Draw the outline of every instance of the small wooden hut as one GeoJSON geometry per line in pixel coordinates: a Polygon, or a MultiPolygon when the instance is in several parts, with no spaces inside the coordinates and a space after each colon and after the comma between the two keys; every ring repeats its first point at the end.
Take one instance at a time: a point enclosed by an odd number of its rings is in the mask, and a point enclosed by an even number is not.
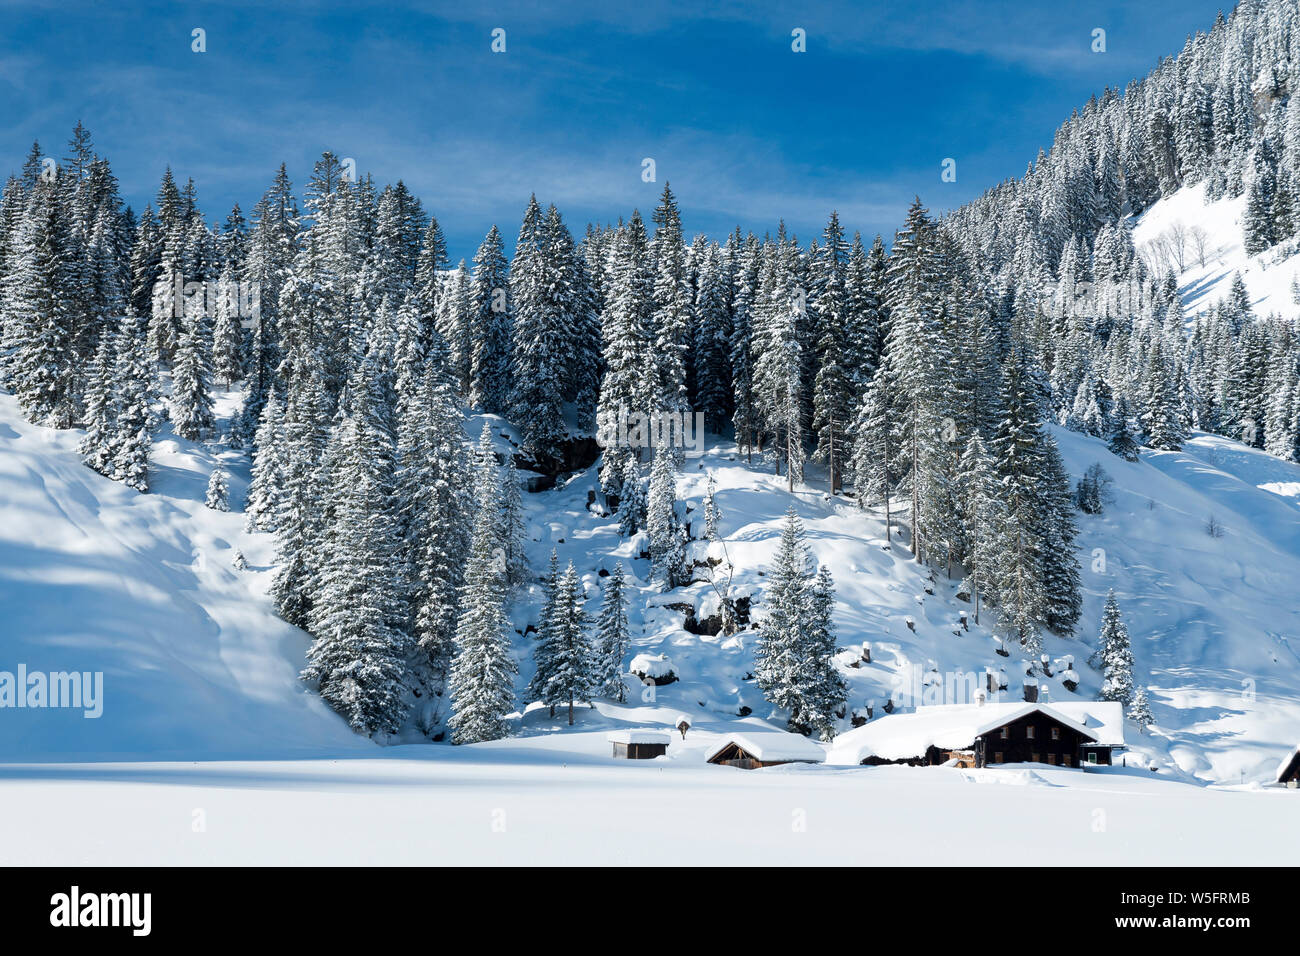
{"type": "Polygon", "coordinates": [[[822,763],[825,759],[825,750],[815,742],[797,734],[766,730],[755,730],[727,735],[707,756],[707,763],[736,767],[742,769],[754,769],[790,763],[822,763]]]}
{"type": "Polygon", "coordinates": [[[651,759],[665,755],[670,741],[670,736],[668,732],[652,730],[625,730],[608,733],[607,739],[612,745],[612,756],[616,759],[651,759]]]}

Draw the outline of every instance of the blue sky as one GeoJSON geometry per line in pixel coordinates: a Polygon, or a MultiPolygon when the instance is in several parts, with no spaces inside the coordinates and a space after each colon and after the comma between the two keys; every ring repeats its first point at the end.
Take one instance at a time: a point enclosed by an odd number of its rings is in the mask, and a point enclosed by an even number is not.
{"type": "Polygon", "coordinates": [[[33,138],[59,157],[75,121],[83,119],[137,211],[153,197],[165,165],[195,180],[204,214],[220,222],[234,201],[249,211],[283,160],[300,188],[320,151],[330,148],[382,183],[403,179],[443,223],[453,259],[470,256],[493,221],[512,240],[529,193],[556,204],[576,233],[589,221],[612,221],[637,206],[648,216],[666,179],[679,197],[688,234],[773,229],[781,216],[805,242],[819,232],[833,207],[849,229],[892,234],[914,193],[936,211],[961,204],[1006,176],[1019,175],[1070,112],[1107,85],[1122,86],[1181,48],[1188,33],[1209,28],[1220,5],[1204,0],[1085,2],[730,3],[572,0],[551,10],[529,1],[476,4],[302,4],[12,3],[0,0],[5,29],[0,34],[0,171],[17,169],[33,138]],[[957,160],[957,182],[940,182],[941,162],[957,160]],[[791,30],[805,29],[807,53],[791,51],[791,30]],[[192,29],[206,30],[206,53],[191,52],[192,29]],[[491,52],[491,31],[506,30],[506,53],[491,52]],[[1106,53],[1091,52],[1093,29],[1106,29],[1106,53]],[[655,159],[657,182],[642,181],[642,160],[655,159]]]}

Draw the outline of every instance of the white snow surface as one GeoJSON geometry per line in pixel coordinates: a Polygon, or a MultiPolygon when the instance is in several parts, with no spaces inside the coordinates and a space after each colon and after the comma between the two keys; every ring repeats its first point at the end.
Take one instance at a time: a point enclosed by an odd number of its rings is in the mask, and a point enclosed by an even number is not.
{"type": "Polygon", "coordinates": [[[1185,187],[1157,202],[1134,222],[1132,237],[1139,254],[1162,235],[1168,236],[1180,224],[1189,233],[1199,229],[1205,234],[1205,261],[1202,265],[1192,241],[1188,241],[1182,270],[1174,267],[1186,317],[1189,321],[1227,296],[1235,274],[1241,272],[1255,315],[1262,316],[1274,313],[1290,317],[1300,314],[1300,307],[1294,300],[1290,284],[1300,275],[1300,254],[1286,255],[1289,250],[1280,246],[1252,256],[1245,253],[1242,224],[1247,197],[1224,198],[1209,204],[1205,200],[1204,183],[1185,187]]]}
{"type": "MultiPolygon", "coordinates": [[[[265,593],[275,549],[269,536],[244,534],[242,506],[249,471],[245,456],[161,434],[152,450],[150,494],[141,494],[85,468],[75,450],[81,431],[58,431],[27,424],[11,395],[0,393],[0,670],[103,672],[103,714],[89,719],[78,709],[0,709],[0,760],[159,759],[287,756],[372,749],[299,680],[308,636],[277,618],[265,593]],[[233,512],[219,513],[204,507],[207,482],[219,458],[229,475],[233,512]],[[230,565],[236,549],[242,550],[250,567],[241,573],[230,565]]],[[[217,410],[229,412],[231,399],[225,395],[217,410]]]]}

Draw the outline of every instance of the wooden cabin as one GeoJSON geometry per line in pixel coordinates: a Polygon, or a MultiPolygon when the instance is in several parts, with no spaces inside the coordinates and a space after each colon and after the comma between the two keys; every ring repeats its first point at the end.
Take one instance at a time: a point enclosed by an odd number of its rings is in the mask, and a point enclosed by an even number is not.
{"type": "Polygon", "coordinates": [[[1280,766],[1277,782],[1292,789],[1300,788],[1300,746],[1280,766]]]}
{"type": "Polygon", "coordinates": [[[616,759],[651,759],[665,755],[669,744],[671,735],[667,732],[651,730],[613,731],[606,738],[612,745],[612,756],[616,759]]]}
{"type": "Polygon", "coordinates": [[[790,763],[822,763],[825,759],[825,750],[815,742],[796,734],[766,730],[756,730],[728,735],[710,753],[706,759],[708,763],[747,769],[756,769],[790,763]]]}
{"type": "Polygon", "coordinates": [[[1040,702],[921,706],[913,712],[882,717],[837,737],[828,762],[842,764],[980,767],[1029,762],[1066,767],[1111,764],[1113,750],[1123,748],[1123,716],[1120,704],[1094,701],[1052,705],[1040,702]]]}

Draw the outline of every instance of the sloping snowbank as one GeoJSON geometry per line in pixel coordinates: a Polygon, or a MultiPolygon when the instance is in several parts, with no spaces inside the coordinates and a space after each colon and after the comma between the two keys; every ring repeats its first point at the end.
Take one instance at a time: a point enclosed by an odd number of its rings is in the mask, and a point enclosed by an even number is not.
{"type": "Polygon", "coordinates": [[[1242,226],[1246,197],[1226,198],[1206,204],[1204,183],[1183,188],[1156,203],[1137,220],[1133,229],[1133,241],[1140,254],[1164,237],[1171,238],[1180,225],[1184,232],[1182,269],[1173,258],[1169,259],[1175,271],[1187,318],[1212,307],[1227,296],[1235,273],[1241,273],[1255,313],[1261,316],[1273,313],[1288,316],[1300,315],[1300,307],[1294,300],[1290,285],[1300,274],[1300,254],[1277,261],[1278,248],[1251,257],[1245,253],[1242,226]],[[1197,243],[1197,231],[1204,235],[1203,243],[1197,243]]]}
{"type": "MultiPolygon", "coordinates": [[[[297,679],[309,638],[277,618],[264,594],[273,558],[269,536],[243,534],[243,513],[214,513],[202,504],[216,452],[208,447],[163,436],[155,445],[150,494],[141,494],[90,471],[75,452],[81,432],[62,432],[30,425],[21,416],[11,395],[0,394],[0,672],[103,672],[102,716],[87,719],[81,709],[0,709],[0,760],[100,759],[135,756],[151,759],[289,755],[371,749],[297,679]],[[230,566],[235,549],[242,549],[250,567],[242,573],[230,566]]],[[[227,453],[233,506],[241,508],[248,475],[238,455],[227,453]]]]}

